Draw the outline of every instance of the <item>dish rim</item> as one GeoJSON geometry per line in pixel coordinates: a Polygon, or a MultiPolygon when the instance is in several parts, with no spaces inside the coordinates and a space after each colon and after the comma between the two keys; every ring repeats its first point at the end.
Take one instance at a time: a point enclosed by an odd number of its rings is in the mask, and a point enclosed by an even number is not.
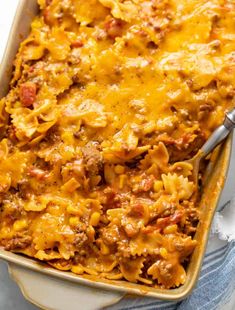
{"type": "MultiPolygon", "coordinates": [[[[200,271],[210,231],[210,228],[213,218],[223,187],[226,178],[230,160],[232,145],[232,135],[226,141],[223,151],[221,148],[217,164],[220,166],[220,174],[216,186],[220,187],[217,191],[215,196],[211,200],[213,207],[209,207],[209,220],[205,219],[203,223],[199,223],[199,227],[204,225],[207,232],[202,233],[202,244],[197,246],[190,260],[188,268],[186,282],[178,288],[164,290],[146,286],[139,284],[135,284],[123,281],[100,279],[85,275],[81,277],[70,272],[60,271],[40,263],[33,259],[21,256],[4,250],[0,247],[0,258],[6,261],[43,274],[64,280],[73,282],[87,286],[95,287],[106,290],[116,291],[144,296],[153,297],[160,299],[172,301],[182,300],[190,294],[197,281],[200,271]],[[194,261],[194,270],[192,270],[192,265],[194,261]],[[193,257],[197,254],[196,259],[193,257]]],[[[0,80],[4,81],[0,90],[0,98],[4,96],[7,92],[10,79],[12,63],[20,43],[25,35],[28,31],[30,24],[29,20],[37,14],[29,11],[29,6],[32,8],[37,6],[37,0],[20,0],[15,16],[0,68],[0,80]],[[24,29],[23,33],[19,33],[19,29],[24,29]]]]}

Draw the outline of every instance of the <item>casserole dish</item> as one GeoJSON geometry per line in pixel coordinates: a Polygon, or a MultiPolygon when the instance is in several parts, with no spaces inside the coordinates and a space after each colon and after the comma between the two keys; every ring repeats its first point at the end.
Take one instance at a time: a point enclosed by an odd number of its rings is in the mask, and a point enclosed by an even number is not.
{"type": "MultiPolygon", "coordinates": [[[[126,283],[120,281],[102,280],[94,276],[76,276],[70,273],[60,272],[27,258],[1,250],[0,257],[9,262],[12,275],[20,284],[27,298],[38,305],[43,308],[59,309],[63,309],[68,301],[75,303],[69,305],[70,309],[76,308],[77,302],[86,302],[86,309],[92,309],[99,308],[114,302],[125,294],[136,294],[168,300],[179,300],[185,298],[191,291],[196,282],[204,254],[209,233],[210,226],[213,216],[225,179],[229,162],[231,147],[231,137],[222,148],[217,150],[217,155],[208,167],[207,176],[201,202],[199,207],[202,211],[202,217],[195,236],[198,244],[191,258],[190,264],[187,269],[187,278],[185,284],[176,289],[166,290],[161,290],[153,288],[147,288],[143,285],[126,283]],[[38,292],[38,287],[42,288],[38,292]],[[61,300],[57,297],[61,295],[61,300]]],[[[37,6],[36,1],[25,0],[20,2],[4,58],[2,63],[0,75],[2,83],[0,95],[5,96],[11,73],[11,66],[18,47],[19,43],[29,30],[29,26],[33,17],[37,12],[37,6]]]]}

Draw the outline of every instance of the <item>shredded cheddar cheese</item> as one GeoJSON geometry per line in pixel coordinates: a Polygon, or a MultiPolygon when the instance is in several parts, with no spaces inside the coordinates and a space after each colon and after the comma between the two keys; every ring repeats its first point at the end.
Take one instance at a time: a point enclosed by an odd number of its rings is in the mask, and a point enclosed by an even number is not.
{"type": "Polygon", "coordinates": [[[58,269],[79,274],[88,274],[115,280],[125,280],[165,289],[177,287],[185,282],[187,262],[196,245],[193,237],[199,220],[198,203],[194,198],[199,186],[193,182],[191,165],[185,161],[193,156],[223,119],[224,113],[234,105],[235,85],[235,2],[227,0],[38,0],[41,13],[33,20],[30,35],[22,42],[14,63],[14,71],[9,92],[0,102],[0,245],[7,250],[18,252],[48,263],[58,269]]]}

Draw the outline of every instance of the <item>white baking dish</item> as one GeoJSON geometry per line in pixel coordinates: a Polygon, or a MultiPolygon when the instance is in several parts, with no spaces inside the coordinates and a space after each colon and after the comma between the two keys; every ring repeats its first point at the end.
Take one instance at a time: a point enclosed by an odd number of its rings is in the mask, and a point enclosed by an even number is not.
{"type": "MultiPolygon", "coordinates": [[[[217,161],[211,166],[208,180],[201,203],[203,214],[197,233],[195,237],[198,241],[198,245],[192,256],[187,272],[187,279],[185,284],[177,289],[167,290],[162,290],[146,287],[143,285],[129,283],[122,281],[110,281],[88,276],[77,276],[69,272],[63,272],[51,268],[34,260],[15,254],[0,249],[0,258],[8,262],[10,273],[19,285],[25,297],[33,303],[44,309],[65,310],[83,309],[90,310],[99,309],[116,302],[122,298],[125,294],[136,294],[168,300],[179,300],[185,298],[191,291],[197,281],[207,242],[211,223],[225,179],[229,162],[231,147],[231,136],[222,149],[218,153],[217,161]]],[[[1,83],[0,92],[0,97],[4,96],[7,92],[12,70],[12,64],[20,42],[28,33],[32,19],[37,13],[38,9],[36,0],[20,0],[20,2],[14,21],[4,57],[0,70],[0,79],[1,83]]]]}

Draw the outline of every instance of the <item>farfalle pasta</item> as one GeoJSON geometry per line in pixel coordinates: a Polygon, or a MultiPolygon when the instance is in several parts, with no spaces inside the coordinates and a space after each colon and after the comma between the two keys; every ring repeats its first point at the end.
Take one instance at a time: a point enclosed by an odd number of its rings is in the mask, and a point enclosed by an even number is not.
{"type": "MultiPolygon", "coordinates": [[[[79,275],[85,274],[115,280],[124,280],[164,289],[174,288],[184,284],[187,274],[187,264],[197,244],[194,237],[200,217],[199,203],[202,183],[195,185],[192,173],[192,165],[187,160],[195,154],[217,126],[222,122],[224,113],[234,105],[235,85],[235,29],[234,25],[235,3],[229,0],[124,0],[38,0],[40,12],[32,23],[30,34],[21,45],[14,63],[14,69],[9,92],[0,102],[0,200],[0,245],[7,250],[33,257],[65,272],[70,271],[79,275]]],[[[201,170],[200,180],[204,177],[201,170]]]]}

